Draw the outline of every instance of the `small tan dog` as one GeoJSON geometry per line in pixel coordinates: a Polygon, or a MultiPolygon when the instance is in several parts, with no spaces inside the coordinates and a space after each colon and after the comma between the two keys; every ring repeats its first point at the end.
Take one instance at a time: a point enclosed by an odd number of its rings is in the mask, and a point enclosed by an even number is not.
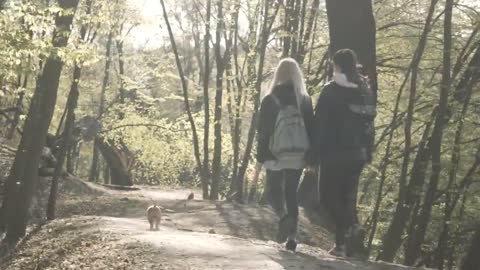
{"type": "Polygon", "coordinates": [[[147,218],[150,224],[150,230],[154,230],[154,226],[155,226],[155,230],[158,230],[159,229],[159,225],[161,221],[161,211],[160,207],[155,204],[150,206],[147,209],[147,218]]]}

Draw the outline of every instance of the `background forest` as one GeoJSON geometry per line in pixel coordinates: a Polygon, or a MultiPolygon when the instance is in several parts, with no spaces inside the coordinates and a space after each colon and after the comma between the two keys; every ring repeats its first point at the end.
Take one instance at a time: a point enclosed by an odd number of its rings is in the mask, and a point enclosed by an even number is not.
{"type": "MultiPolygon", "coordinates": [[[[13,151],[20,144],[14,164],[0,155],[3,191],[2,215],[6,215],[9,198],[12,202],[19,196],[7,194],[17,180],[33,183],[44,143],[51,149],[55,161],[48,219],[55,218],[56,189],[64,168],[68,173],[90,181],[118,185],[148,185],[197,187],[202,189],[204,199],[226,199],[241,202],[262,202],[263,184],[250,182],[255,148],[255,121],[263,91],[268,87],[274,67],[283,56],[293,57],[302,65],[309,93],[316,99],[328,77],[331,40],[344,32],[362,41],[357,50],[366,73],[377,88],[378,104],[376,150],[373,163],[364,171],[358,196],[362,222],[368,230],[367,247],[371,258],[411,265],[423,264],[440,269],[453,269],[466,254],[474,235],[480,240],[480,2],[473,0],[379,0],[371,1],[269,0],[113,0],[3,1],[0,16],[0,147],[13,151]],[[343,29],[349,23],[358,24],[359,29],[343,29]]],[[[315,176],[306,177],[299,191],[305,207],[319,210],[315,176]]],[[[26,188],[12,192],[27,197],[34,191],[25,184],[26,188]]],[[[27,214],[13,222],[26,223],[27,214]]],[[[22,235],[21,229],[9,236],[17,238],[22,235]]],[[[26,210],[31,199],[24,199],[26,210]]]]}

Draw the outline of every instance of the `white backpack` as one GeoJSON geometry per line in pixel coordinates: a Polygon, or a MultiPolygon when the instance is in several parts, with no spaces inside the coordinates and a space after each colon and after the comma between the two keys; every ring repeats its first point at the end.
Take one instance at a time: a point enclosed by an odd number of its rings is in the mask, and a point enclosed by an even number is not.
{"type": "Polygon", "coordinates": [[[310,144],[301,109],[293,105],[283,106],[275,95],[271,95],[275,102],[279,107],[279,111],[277,116],[273,134],[270,139],[270,150],[275,157],[279,160],[303,160],[306,153],[310,146],[310,144]]]}

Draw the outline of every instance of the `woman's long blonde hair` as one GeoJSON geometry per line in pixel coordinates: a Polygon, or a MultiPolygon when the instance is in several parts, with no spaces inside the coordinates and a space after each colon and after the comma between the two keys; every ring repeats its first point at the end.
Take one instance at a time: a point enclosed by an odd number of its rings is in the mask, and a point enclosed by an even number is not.
{"type": "Polygon", "coordinates": [[[293,84],[298,107],[299,109],[304,98],[304,97],[309,96],[307,92],[305,83],[303,73],[298,63],[292,58],[285,58],[280,61],[275,70],[271,84],[267,91],[266,90],[265,96],[271,94],[276,86],[280,85],[287,82],[291,82],[293,84]]]}

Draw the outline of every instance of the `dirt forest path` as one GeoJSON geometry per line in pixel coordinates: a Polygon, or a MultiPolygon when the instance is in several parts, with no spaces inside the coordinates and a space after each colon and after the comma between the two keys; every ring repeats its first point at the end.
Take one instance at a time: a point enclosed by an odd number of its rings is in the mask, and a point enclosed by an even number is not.
{"type": "MultiPolygon", "coordinates": [[[[324,250],[305,245],[300,245],[296,253],[288,252],[284,250],[283,246],[271,241],[264,241],[253,239],[245,239],[218,233],[217,230],[223,231],[228,219],[222,220],[216,217],[215,211],[219,215],[228,211],[237,221],[239,226],[238,230],[243,229],[247,231],[253,226],[267,226],[274,230],[268,221],[262,224],[261,220],[248,224],[243,224],[242,219],[249,219],[237,214],[234,205],[226,203],[215,203],[199,201],[188,201],[186,209],[182,198],[189,192],[184,190],[166,192],[144,189],[133,193],[138,193],[145,198],[158,202],[164,209],[164,218],[159,231],[147,231],[147,223],[144,216],[132,218],[112,218],[104,225],[107,232],[114,231],[130,234],[132,238],[151,245],[156,248],[174,265],[182,265],[184,269],[207,270],[227,269],[234,270],[261,269],[265,270],[296,269],[340,269],[344,270],[357,269],[398,269],[396,267],[379,264],[372,264],[355,261],[340,260],[327,254],[324,250]],[[185,208],[183,213],[178,211],[185,208]]],[[[255,211],[245,208],[243,214],[252,218],[257,212],[268,211],[269,220],[274,218],[269,210],[254,207],[255,211]]],[[[197,199],[200,194],[196,194],[197,199]]]]}
{"type": "Polygon", "coordinates": [[[130,233],[133,238],[152,245],[160,251],[172,265],[182,266],[182,269],[209,270],[225,269],[234,270],[261,269],[265,270],[296,269],[340,269],[344,270],[363,269],[397,269],[394,267],[378,264],[371,264],[337,259],[328,255],[324,251],[307,246],[300,246],[298,252],[295,253],[284,251],[282,246],[275,243],[214,234],[190,232],[174,229],[170,227],[162,226],[159,231],[146,231],[144,221],[136,219],[116,218],[107,223],[106,228],[114,228],[130,233]]]}
{"type": "Polygon", "coordinates": [[[325,250],[331,243],[326,232],[309,223],[303,217],[300,227],[300,244],[296,253],[285,251],[284,247],[272,241],[275,233],[276,220],[272,211],[265,207],[196,200],[184,204],[188,190],[163,191],[151,189],[142,189],[137,191],[118,191],[102,190],[103,195],[89,198],[82,198],[81,202],[66,202],[61,211],[69,212],[72,216],[59,219],[44,226],[19,250],[16,258],[7,264],[0,265],[0,269],[125,269],[216,270],[224,269],[237,270],[260,269],[264,270],[299,269],[331,269],[335,270],[366,269],[383,269],[387,270],[406,269],[400,266],[340,259],[328,255],[325,250]],[[153,200],[163,207],[163,218],[159,231],[150,231],[145,216],[145,209],[153,200]],[[78,211],[81,206],[82,214],[78,211]]]}
{"type": "MultiPolygon", "coordinates": [[[[172,265],[183,266],[183,269],[229,269],[233,270],[254,269],[263,269],[267,270],[280,269],[333,269],[334,265],[338,263],[330,259],[319,259],[316,257],[301,253],[295,254],[282,251],[280,246],[272,243],[238,238],[229,236],[204,233],[190,232],[178,230],[163,226],[159,231],[146,231],[144,222],[134,219],[112,219],[107,228],[111,226],[129,233],[136,239],[150,244],[161,251],[172,265]]],[[[342,269],[355,269],[354,265],[343,263],[342,269]]]]}

